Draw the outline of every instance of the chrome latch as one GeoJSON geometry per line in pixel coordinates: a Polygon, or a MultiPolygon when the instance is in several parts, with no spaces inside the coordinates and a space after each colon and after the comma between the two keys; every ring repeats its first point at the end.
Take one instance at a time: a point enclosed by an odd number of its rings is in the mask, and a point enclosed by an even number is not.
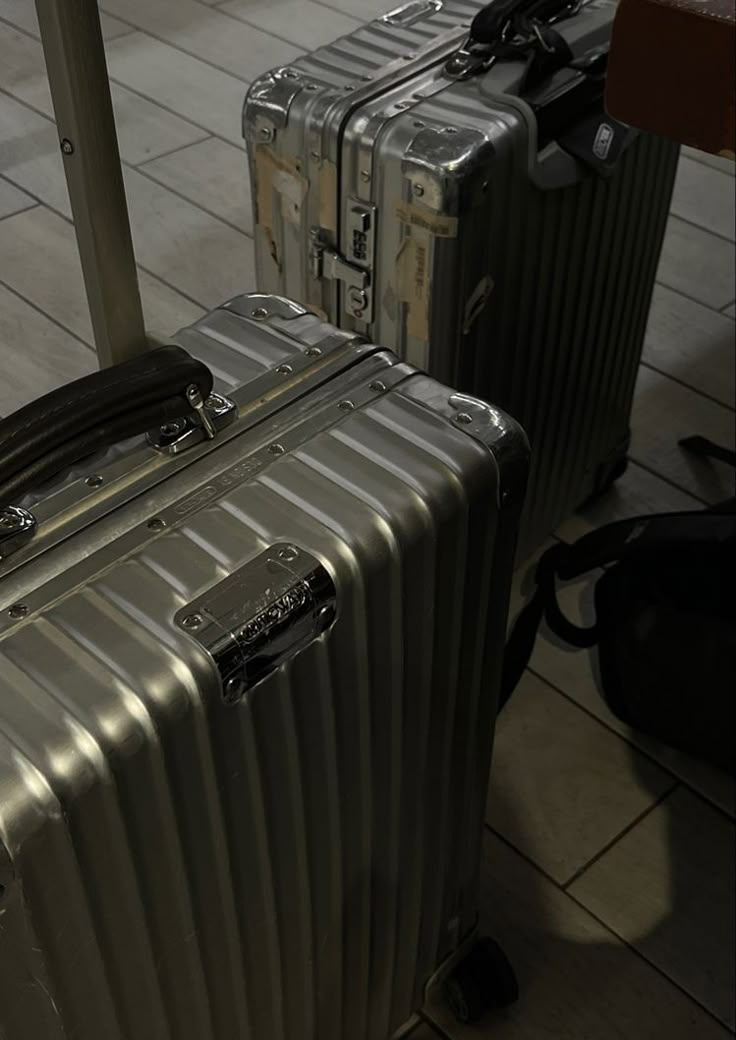
{"type": "Polygon", "coordinates": [[[489,70],[497,59],[487,46],[476,44],[470,36],[461,47],[451,55],[444,67],[445,74],[455,80],[464,80],[489,70]]]}
{"type": "Polygon", "coordinates": [[[371,323],[373,307],[371,272],[374,262],[376,214],[376,207],[351,197],[347,202],[344,239],[347,246],[342,255],[323,240],[320,230],[316,228],[312,230],[312,245],[310,257],[313,278],[338,281],[344,285],[344,308],[347,314],[365,323],[371,323]]]}
{"type": "Polygon", "coordinates": [[[7,558],[28,542],[33,536],[36,530],[37,524],[36,520],[32,513],[22,508],[14,506],[8,506],[0,509],[0,560],[7,558]]]}
{"type": "Polygon", "coordinates": [[[334,621],[336,614],[336,590],[333,580],[320,561],[304,550],[287,543],[277,543],[175,614],[175,624],[194,638],[212,656],[222,681],[222,698],[227,703],[236,703],[255,686],[322,634],[334,621]]]}
{"type": "Polygon", "coordinates": [[[237,406],[233,401],[219,394],[213,393],[205,401],[189,399],[194,411],[193,415],[170,420],[148,434],[148,442],[158,450],[172,455],[181,453],[206,439],[210,439],[233,422],[237,415],[237,406]]]}

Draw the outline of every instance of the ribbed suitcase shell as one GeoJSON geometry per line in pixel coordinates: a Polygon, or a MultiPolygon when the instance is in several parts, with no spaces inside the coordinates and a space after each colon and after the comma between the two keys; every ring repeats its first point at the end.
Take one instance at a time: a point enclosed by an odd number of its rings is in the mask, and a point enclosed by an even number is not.
{"type": "Polygon", "coordinates": [[[453,393],[411,368],[277,299],[241,298],[178,335],[178,342],[213,366],[219,388],[239,400],[241,420],[217,440],[171,460],[136,442],[93,464],[109,491],[107,513],[89,524],[100,490],[90,498],[81,470],[33,506],[49,519],[40,539],[0,565],[0,1033],[9,1040],[384,1040],[422,1003],[425,984],[475,927],[478,863],[510,573],[526,470],[526,442],[518,427],[495,409],[453,393]],[[285,541],[316,556],[336,584],[337,616],[331,627],[251,690],[236,706],[222,704],[219,673],[194,637],[173,622],[177,612],[272,545],[285,541]],[[53,519],[56,500],[78,505],[53,519]]]}
{"type": "MultiPolygon", "coordinates": [[[[568,512],[605,486],[626,456],[633,391],[677,164],[678,145],[643,134],[625,151],[613,176],[603,178],[551,143],[538,153],[536,123],[531,108],[515,95],[520,65],[502,62],[481,76],[457,83],[443,73],[444,62],[459,44],[481,2],[417,0],[257,82],[245,102],[244,121],[253,185],[259,286],[287,294],[327,313],[341,327],[365,332],[442,381],[498,403],[525,426],[533,447],[533,465],[521,539],[522,551],[531,550],[568,512]],[[351,208],[356,202],[372,213],[376,253],[370,272],[373,308],[368,325],[351,315],[348,294],[338,281],[314,276],[315,236],[351,259],[351,208]],[[426,313],[413,321],[408,299],[419,283],[426,313]],[[474,314],[471,304],[486,285],[486,300],[474,314]],[[418,251],[407,267],[407,248],[414,240],[418,251]]],[[[607,41],[616,5],[609,0],[592,0],[573,18],[556,26],[578,55],[607,41]]]]}

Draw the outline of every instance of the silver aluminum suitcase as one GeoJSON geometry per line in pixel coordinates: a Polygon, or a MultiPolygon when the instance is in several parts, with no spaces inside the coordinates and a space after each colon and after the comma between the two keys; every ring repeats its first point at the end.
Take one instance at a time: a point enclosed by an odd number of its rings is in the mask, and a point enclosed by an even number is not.
{"type": "Polygon", "coordinates": [[[607,169],[596,170],[569,151],[570,126],[591,121],[587,88],[595,68],[599,82],[615,9],[614,0],[591,0],[554,25],[577,61],[589,57],[588,73],[568,67],[519,96],[524,64],[501,60],[487,68],[467,42],[470,23],[483,5],[473,0],[411,0],[393,12],[253,83],[244,108],[244,133],[248,145],[255,212],[257,273],[262,290],[284,293],[321,312],[341,327],[364,333],[445,382],[498,403],[525,425],[534,453],[521,543],[530,550],[572,509],[608,484],[625,464],[633,390],[679,151],[676,144],[618,127],[602,116],[582,154],[607,169]],[[621,133],[634,140],[614,165],[604,159],[621,133]]]}
{"type": "Polygon", "coordinates": [[[213,370],[219,395],[204,404],[217,433],[210,441],[196,419],[168,420],[149,442],[141,436],[77,464],[65,478],[24,497],[25,515],[2,501],[0,539],[0,1037],[14,1040],[387,1040],[422,1003],[428,981],[474,941],[480,845],[512,562],[526,475],[527,447],[519,427],[494,408],[451,391],[398,359],[278,297],[246,296],[232,301],[174,338],[213,370]]]}

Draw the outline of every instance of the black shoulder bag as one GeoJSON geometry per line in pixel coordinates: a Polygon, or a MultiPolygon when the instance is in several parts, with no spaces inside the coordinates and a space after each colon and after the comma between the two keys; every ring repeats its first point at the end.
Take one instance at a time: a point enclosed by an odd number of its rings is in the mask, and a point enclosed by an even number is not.
{"type": "Polygon", "coordinates": [[[613,713],[626,724],[734,774],[736,734],[736,498],[704,511],[638,517],[613,523],[585,535],[572,545],[556,544],[541,557],[536,569],[534,594],[517,619],[505,652],[501,705],[507,702],[530,658],[542,618],[557,637],[577,648],[597,647],[603,696],[613,713]],[[595,584],[595,624],[587,629],[572,623],[563,615],[556,597],[556,580],[571,580],[597,568],[606,568],[595,584]]]}

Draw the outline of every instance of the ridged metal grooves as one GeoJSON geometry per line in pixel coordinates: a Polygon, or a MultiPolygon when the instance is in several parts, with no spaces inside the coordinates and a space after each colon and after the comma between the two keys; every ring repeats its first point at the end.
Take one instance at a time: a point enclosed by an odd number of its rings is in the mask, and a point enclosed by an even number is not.
{"type": "Polygon", "coordinates": [[[469,366],[462,368],[460,359],[450,379],[513,414],[523,424],[532,444],[532,467],[521,543],[532,546],[596,490],[607,464],[626,454],[632,398],[677,163],[678,146],[662,139],[643,134],[623,157],[615,176],[607,180],[591,173],[581,183],[559,191],[541,191],[509,172],[497,174],[496,183],[509,184],[510,196],[497,202],[498,223],[493,227],[495,288],[484,316],[479,348],[469,366]]]}
{"type": "Polygon", "coordinates": [[[512,556],[506,528],[495,530],[497,475],[484,447],[395,391],[349,413],[334,427],[140,549],[5,636],[0,644],[0,841],[9,849],[13,869],[0,874],[4,933],[0,951],[0,1032],[10,1040],[386,1040],[421,1002],[423,986],[437,964],[474,924],[478,850],[495,707],[486,693],[500,666],[504,596],[512,556]],[[282,538],[302,546],[330,567],[338,589],[339,615],[333,627],[233,708],[221,704],[215,670],[195,641],[173,625],[174,613],[198,593],[282,538]]]}
{"type": "Polygon", "coordinates": [[[439,33],[470,23],[479,9],[485,5],[481,2],[463,2],[452,0],[438,11],[408,27],[393,26],[376,19],[352,33],[310,53],[294,62],[292,66],[317,83],[338,85],[353,83],[362,76],[369,77],[378,72],[390,61],[413,52],[435,39],[439,33]]]}

